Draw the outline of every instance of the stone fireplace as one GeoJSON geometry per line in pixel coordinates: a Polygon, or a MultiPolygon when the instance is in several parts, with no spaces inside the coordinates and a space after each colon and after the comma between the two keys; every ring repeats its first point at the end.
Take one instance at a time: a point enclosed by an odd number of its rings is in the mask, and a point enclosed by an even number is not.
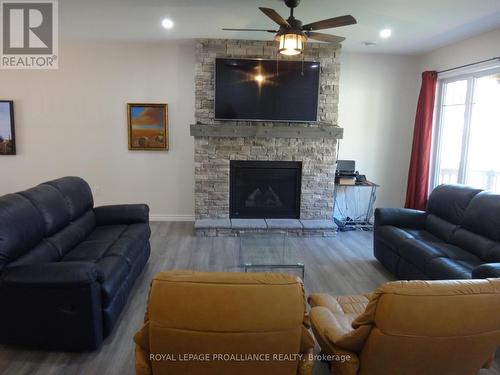
{"type": "MultiPolygon", "coordinates": [[[[300,219],[332,219],[334,182],[337,140],[342,138],[343,129],[337,126],[338,101],[339,63],[340,46],[316,43],[307,43],[304,57],[306,61],[320,61],[320,84],[318,122],[308,123],[300,123],[244,121],[232,122],[214,120],[214,83],[215,57],[277,59],[277,42],[237,40],[202,39],[197,41],[195,81],[196,97],[196,124],[191,126],[191,135],[195,137],[195,219],[228,219],[235,216],[230,198],[231,185],[230,180],[231,163],[243,161],[294,162],[300,164],[300,206],[296,212],[300,213],[300,219]]],[[[283,217],[297,217],[289,214],[283,217]]],[[[267,191],[269,197],[272,193],[267,191]]]]}

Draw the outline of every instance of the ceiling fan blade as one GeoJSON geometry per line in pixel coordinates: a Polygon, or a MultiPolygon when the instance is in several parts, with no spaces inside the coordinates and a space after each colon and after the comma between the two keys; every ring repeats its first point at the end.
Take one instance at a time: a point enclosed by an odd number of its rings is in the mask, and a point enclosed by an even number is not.
{"type": "Polygon", "coordinates": [[[302,29],[308,31],[326,29],[344,26],[355,24],[357,23],[356,19],[350,15],[343,15],[345,16],[336,17],[315,22],[302,26],[302,29]]]}
{"type": "Polygon", "coordinates": [[[274,10],[270,8],[259,7],[259,8],[264,14],[270,18],[276,23],[281,26],[287,28],[291,27],[289,23],[280,15],[274,10]]]}
{"type": "Polygon", "coordinates": [[[313,32],[305,32],[305,33],[308,37],[309,38],[329,43],[334,44],[338,44],[345,40],[346,38],[338,36],[328,34],[313,32]]]}
{"type": "Polygon", "coordinates": [[[221,30],[228,31],[257,31],[273,33],[277,33],[279,31],[275,30],[259,29],[237,28],[224,28],[221,30]]]}

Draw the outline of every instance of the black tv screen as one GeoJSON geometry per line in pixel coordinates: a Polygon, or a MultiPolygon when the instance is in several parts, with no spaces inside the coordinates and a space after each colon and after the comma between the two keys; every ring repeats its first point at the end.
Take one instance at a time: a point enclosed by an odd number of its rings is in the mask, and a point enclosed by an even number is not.
{"type": "Polygon", "coordinates": [[[216,59],[215,96],[215,118],[223,120],[265,120],[288,121],[317,121],[320,64],[316,62],[286,61],[264,60],[240,59],[216,59]]]}

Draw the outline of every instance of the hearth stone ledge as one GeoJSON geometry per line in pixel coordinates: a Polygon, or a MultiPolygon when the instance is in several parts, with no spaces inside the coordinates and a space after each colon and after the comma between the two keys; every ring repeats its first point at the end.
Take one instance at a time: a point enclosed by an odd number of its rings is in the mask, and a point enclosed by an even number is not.
{"type": "Polygon", "coordinates": [[[204,237],[237,237],[243,232],[262,233],[285,232],[291,237],[332,237],[336,235],[337,231],[337,227],[333,220],[295,219],[199,219],[195,221],[195,232],[197,236],[204,237]]]}

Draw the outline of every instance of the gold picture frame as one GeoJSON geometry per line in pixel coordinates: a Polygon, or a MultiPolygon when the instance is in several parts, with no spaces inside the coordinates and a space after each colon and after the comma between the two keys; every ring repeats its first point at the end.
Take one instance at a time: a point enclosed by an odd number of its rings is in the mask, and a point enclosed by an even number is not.
{"type": "Polygon", "coordinates": [[[127,103],[128,125],[128,144],[129,150],[165,151],[169,150],[168,106],[168,104],[142,103],[127,103]]]}

